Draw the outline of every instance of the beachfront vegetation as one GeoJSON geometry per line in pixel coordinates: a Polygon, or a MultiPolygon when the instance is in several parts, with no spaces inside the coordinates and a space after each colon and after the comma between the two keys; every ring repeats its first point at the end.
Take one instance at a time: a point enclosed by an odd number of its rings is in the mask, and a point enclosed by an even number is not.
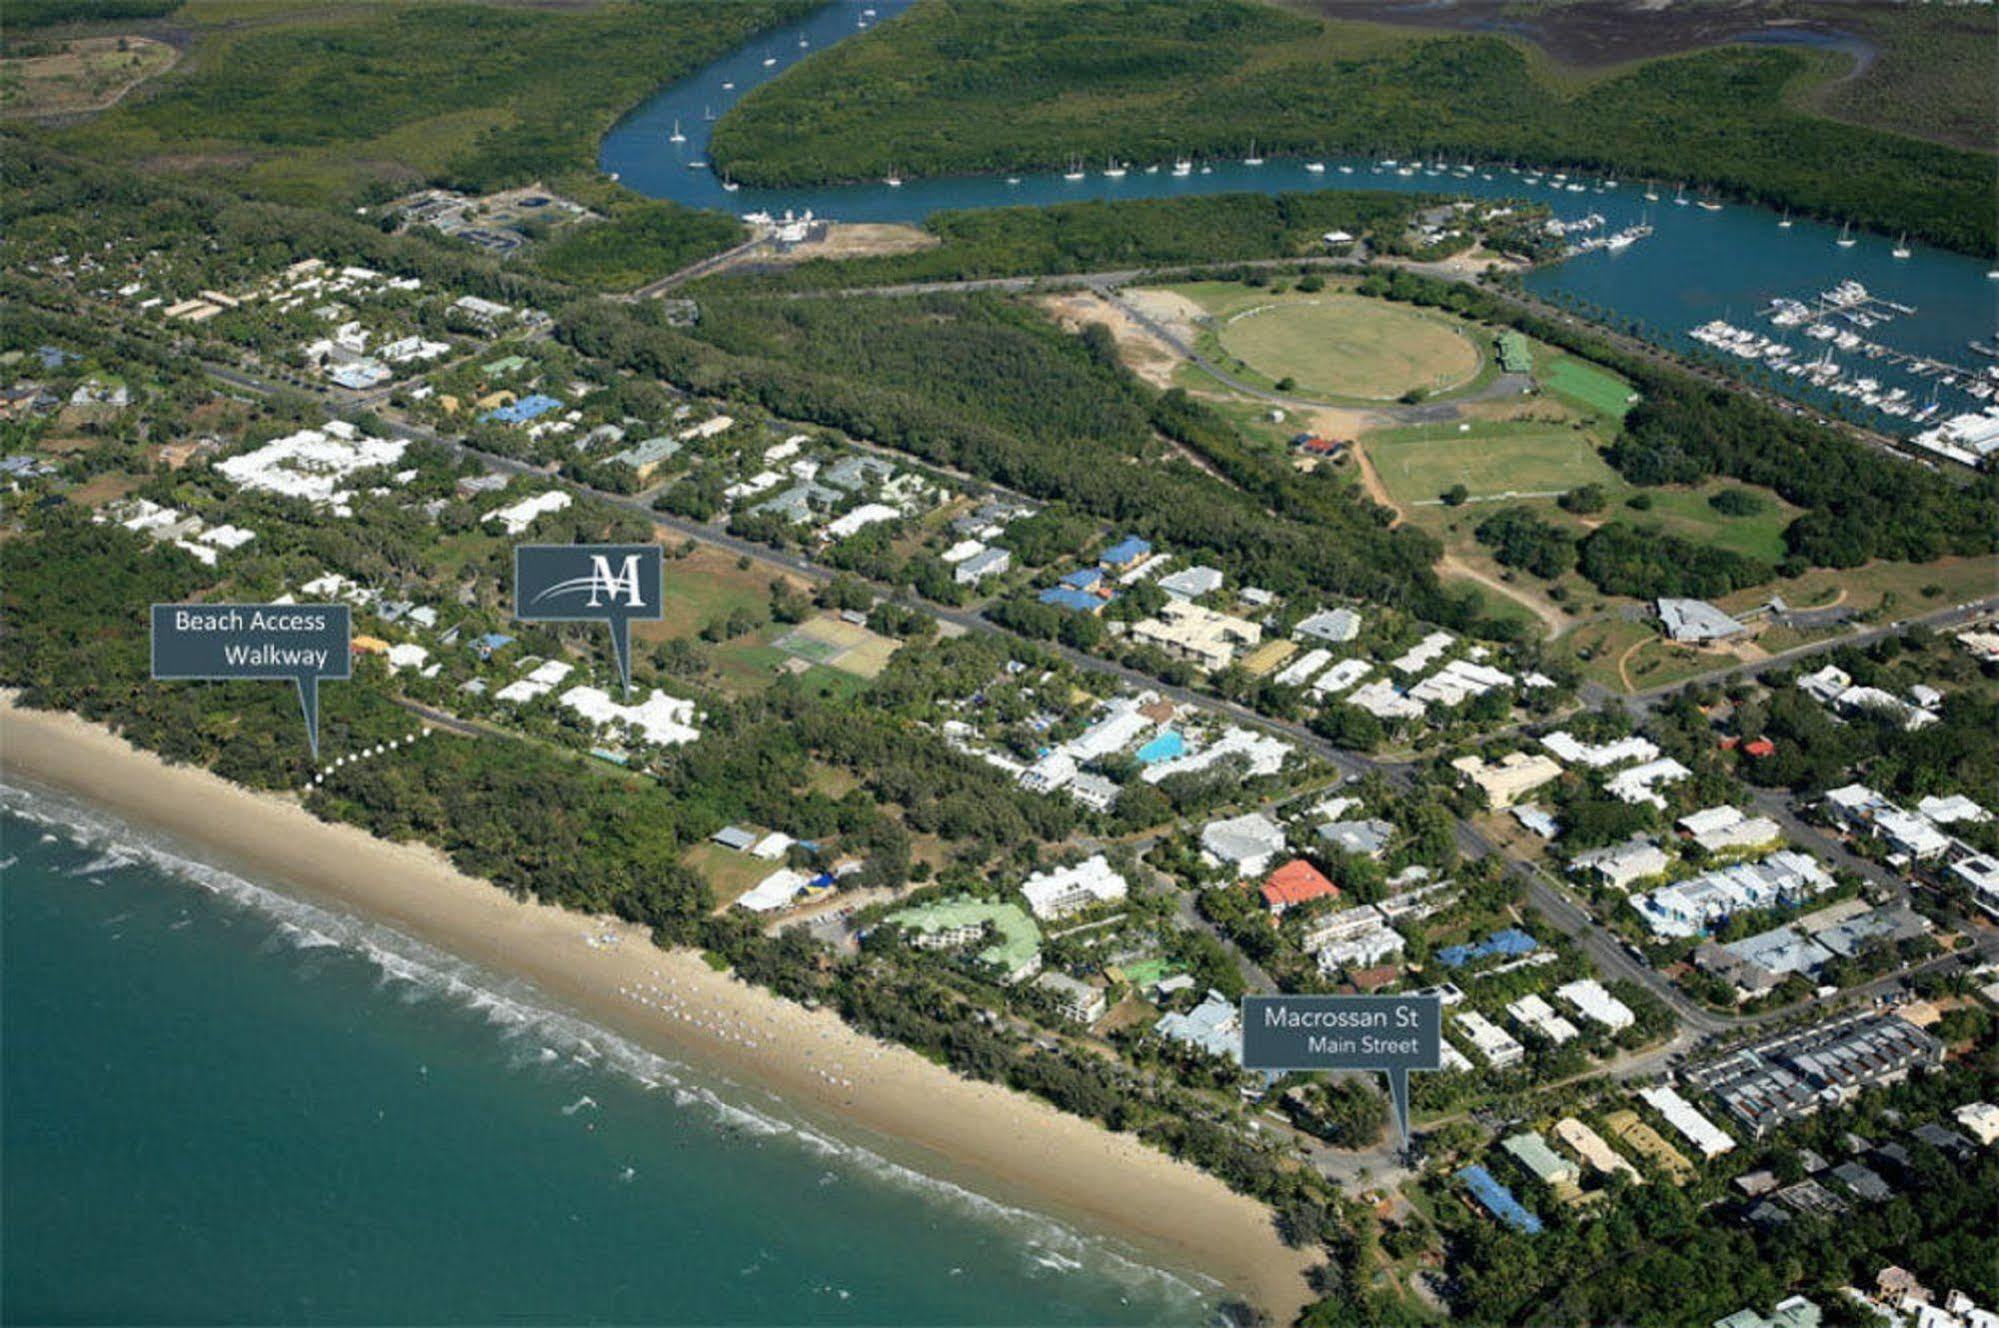
{"type": "Polygon", "coordinates": [[[1524,162],[1675,180],[1982,253],[1994,250],[1988,156],[1835,121],[1794,108],[1790,91],[1823,75],[1830,57],[1786,48],[1737,46],[1644,62],[1587,81],[1570,78],[1528,49],[1496,35],[1445,35],[1299,16],[1237,0],[935,0],[801,65],[751,94],[716,128],[712,155],[745,182],[784,184],[881,177],[892,167],[919,174],[1055,167],[1074,158],[1159,163],[1183,154],[1239,158],[1254,141],[1265,153],[1378,153],[1524,162]]]}

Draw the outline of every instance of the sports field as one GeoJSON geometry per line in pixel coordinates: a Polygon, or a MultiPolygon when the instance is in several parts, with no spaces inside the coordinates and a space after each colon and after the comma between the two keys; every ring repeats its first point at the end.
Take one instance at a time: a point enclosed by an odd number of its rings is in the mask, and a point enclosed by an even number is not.
{"type": "Polygon", "coordinates": [[[1392,400],[1415,388],[1433,394],[1462,385],[1477,375],[1483,359],[1474,343],[1442,319],[1377,300],[1330,293],[1269,298],[1221,317],[1217,333],[1222,349],[1273,381],[1292,378],[1301,392],[1374,400],[1392,400]]]}
{"type": "Polygon", "coordinates": [[[1455,424],[1382,431],[1365,439],[1366,453],[1391,496],[1401,505],[1432,503],[1445,491],[1461,483],[1473,499],[1512,495],[1555,494],[1590,482],[1622,487],[1620,479],[1599,456],[1590,437],[1572,430],[1527,423],[1484,427],[1477,433],[1459,433],[1455,424]]]}
{"type": "Polygon", "coordinates": [[[809,619],[773,642],[781,651],[814,664],[828,666],[870,680],[880,674],[898,645],[896,641],[878,635],[867,628],[832,617],[809,619]]]}
{"type": "Polygon", "coordinates": [[[1562,356],[1551,361],[1537,376],[1543,387],[1607,418],[1622,420],[1632,406],[1633,389],[1618,376],[1598,366],[1571,356],[1562,356]]]}

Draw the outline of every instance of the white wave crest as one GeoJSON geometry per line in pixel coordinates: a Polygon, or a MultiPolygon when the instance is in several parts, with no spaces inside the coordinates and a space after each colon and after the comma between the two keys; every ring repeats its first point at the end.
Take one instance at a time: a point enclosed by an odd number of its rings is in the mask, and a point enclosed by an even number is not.
{"type": "MultiPolygon", "coordinates": [[[[691,1083],[688,1068],[569,1012],[553,1008],[531,983],[502,977],[379,923],[312,905],[182,853],[99,810],[59,795],[0,782],[0,812],[58,829],[64,837],[98,853],[94,869],[143,865],[270,919],[286,944],[303,952],[337,947],[368,962],[378,971],[378,989],[395,988],[403,1001],[440,1000],[484,1018],[504,1041],[519,1045],[514,1067],[559,1075],[610,1074],[650,1090],[665,1084],[678,1108],[695,1108],[729,1132],[761,1139],[782,1137],[817,1157],[837,1159],[847,1170],[914,1193],[965,1215],[998,1225],[1019,1237],[1026,1267],[1068,1272],[1089,1265],[1124,1283],[1171,1295],[1210,1299],[1220,1284],[1199,1274],[1161,1269],[1106,1238],[1083,1233],[1045,1215],[1002,1203],[964,1186],[909,1168],[872,1150],[725,1098],[705,1084],[691,1083]]],[[[564,1109],[564,1115],[597,1103],[586,1096],[564,1109]]],[[[709,1076],[728,1088],[735,1085],[724,1076],[709,1076]]]]}

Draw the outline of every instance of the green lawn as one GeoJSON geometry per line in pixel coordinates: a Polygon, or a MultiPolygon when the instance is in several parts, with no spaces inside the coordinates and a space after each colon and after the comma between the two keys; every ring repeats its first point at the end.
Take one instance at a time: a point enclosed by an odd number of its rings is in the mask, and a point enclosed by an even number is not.
{"type": "Polygon", "coordinates": [[[1431,394],[1449,391],[1476,376],[1482,359],[1474,343],[1441,318],[1364,297],[1326,293],[1270,296],[1228,316],[1217,332],[1222,348],[1273,380],[1292,379],[1301,393],[1389,401],[1415,388],[1431,394]]]}
{"type": "Polygon", "coordinates": [[[736,556],[704,545],[684,557],[667,559],[664,570],[665,599],[661,621],[634,624],[634,634],[642,641],[651,642],[697,634],[704,626],[721,619],[737,609],[763,610],[769,601],[770,571],[753,565],[750,569],[739,569],[736,556]]]}
{"type": "Polygon", "coordinates": [[[1632,406],[1633,388],[1621,378],[1604,368],[1573,356],[1564,355],[1544,364],[1536,377],[1544,388],[1591,412],[1621,422],[1632,406]]]}
{"type": "Polygon", "coordinates": [[[1622,481],[1601,458],[1589,434],[1540,422],[1505,422],[1414,426],[1371,433],[1365,439],[1366,452],[1387,488],[1400,505],[1430,503],[1454,485],[1463,484],[1475,500],[1514,494],[1556,493],[1588,483],[1622,486],[1622,481]]]}
{"type": "MultiPolygon", "coordinates": [[[[1294,394],[1335,404],[1370,404],[1392,401],[1414,388],[1431,397],[1443,397],[1485,384],[1496,372],[1486,334],[1447,314],[1379,301],[1351,293],[1351,283],[1334,280],[1318,293],[1271,289],[1232,282],[1181,282],[1159,287],[1199,305],[1212,322],[1196,332],[1196,350],[1232,374],[1264,390],[1273,390],[1280,379],[1292,378],[1294,394]]],[[[1210,386],[1204,374],[1198,384],[1210,386]]]]}

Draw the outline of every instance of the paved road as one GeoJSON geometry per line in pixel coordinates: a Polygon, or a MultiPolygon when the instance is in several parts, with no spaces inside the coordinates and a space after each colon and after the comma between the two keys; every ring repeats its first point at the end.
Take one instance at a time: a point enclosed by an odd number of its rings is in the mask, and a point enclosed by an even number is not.
{"type": "Polygon", "coordinates": [[[1854,852],[1838,836],[1804,820],[1797,812],[1793,797],[1784,790],[1751,788],[1751,801],[1758,811],[1776,821],[1791,841],[1806,847],[1835,867],[1853,872],[1874,887],[1877,894],[1899,897],[1907,892],[1909,883],[1875,862],[1854,852]]]}
{"type": "MultiPolygon", "coordinates": [[[[1626,353],[1662,367],[1689,374],[1714,387],[1748,395],[1782,412],[1810,419],[1843,432],[1869,446],[1935,468],[1930,457],[1907,452],[1896,438],[1851,421],[1827,415],[1811,406],[1750,383],[1717,366],[1697,361],[1575,314],[1533,296],[1480,282],[1479,278],[1443,264],[1406,262],[1395,265],[1441,280],[1475,287],[1506,305],[1592,334],[1626,353]]],[[[1293,258],[1215,262],[1066,274],[982,278],[845,288],[840,294],[894,297],[940,293],[988,291],[1013,292],[1084,287],[1100,290],[1222,268],[1242,268],[1291,271],[1304,267],[1361,271],[1368,267],[1364,257],[1301,256],[1293,258]]],[[[1937,470],[1951,479],[1969,480],[1972,472],[1953,466],[1937,470]]],[[[827,291],[793,292],[790,298],[811,298],[827,291]]]]}
{"type": "MultiPolygon", "coordinates": [[[[1469,859],[1497,856],[1522,880],[1531,902],[1556,928],[1576,941],[1606,976],[1626,978],[1653,992],[1693,1029],[1706,1035],[1783,1017],[1800,1007],[1753,1016],[1720,1016],[1697,1004],[1668,979],[1632,955],[1541,867],[1510,858],[1474,826],[1460,820],[1457,831],[1460,853],[1469,859]]],[[[383,425],[399,436],[431,443],[500,471],[538,477],[646,519],[657,528],[783,569],[811,582],[829,581],[834,573],[801,555],[742,539],[718,527],[653,510],[644,498],[597,489],[520,460],[484,451],[395,417],[382,417],[383,425]]],[[[1134,668],[1051,642],[1041,644],[1081,670],[1114,677],[1137,689],[1149,689],[1177,703],[1216,712],[1248,727],[1278,734],[1347,775],[1381,774],[1399,789],[1411,785],[1411,767],[1341,749],[1303,724],[1268,717],[1232,701],[1163,682],[1134,668]]],[[[936,603],[904,589],[863,580],[881,597],[911,604],[964,631],[1012,637],[1013,633],[975,611],[936,603]]],[[[216,380],[259,395],[272,391],[272,384],[228,366],[204,365],[216,380]]]]}
{"type": "Polygon", "coordinates": [[[1647,712],[1671,696],[1694,684],[1724,685],[1734,681],[1752,679],[1843,647],[1863,647],[1885,638],[1899,635],[1915,625],[1943,631],[1999,612],[1999,593],[1944,607],[1922,614],[1800,645],[1759,660],[1727,666],[1679,682],[1628,693],[1618,693],[1593,683],[1583,686],[1580,695],[1591,704],[1619,703],[1636,713],[1647,712]]]}

